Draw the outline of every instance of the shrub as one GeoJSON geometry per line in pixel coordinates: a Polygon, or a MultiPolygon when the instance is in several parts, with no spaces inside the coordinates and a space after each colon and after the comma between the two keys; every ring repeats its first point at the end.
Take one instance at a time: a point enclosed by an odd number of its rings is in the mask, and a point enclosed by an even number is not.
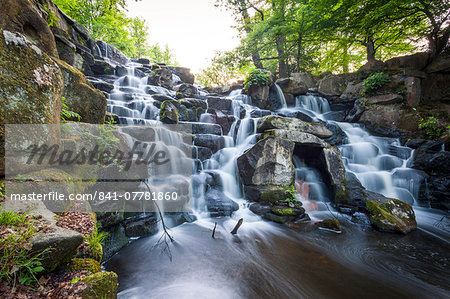
{"type": "Polygon", "coordinates": [[[61,112],[60,117],[61,121],[65,122],[70,119],[76,119],[79,121],[81,120],[81,116],[78,113],[68,110],[68,107],[66,103],[65,104],[66,99],[63,97],[62,96],[61,105],[61,112]]]}
{"type": "Polygon", "coordinates": [[[96,226],[95,228],[92,232],[92,233],[86,236],[86,242],[88,246],[90,253],[94,259],[101,261],[103,255],[102,244],[104,241],[109,235],[108,233],[100,231],[99,232],[96,226]]]}
{"type": "Polygon", "coordinates": [[[437,138],[443,133],[445,129],[441,127],[439,127],[439,121],[436,117],[431,116],[427,118],[426,119],[422,118],[419,119],[419,123],[418,127],[424,131],[428,138],[432,139],[437,138]]]}
{"type": "Polygon", "coordinates": [[[38,282],[36,274],[44,270],[42,266],[42,255],[48,252],[49,249],[34,255],[30,253],[30,240],[37,232],[36,220],[26,213],[20,213],[12,211],[0,210],[0,217],[0,281],[5,280],[14,284],[17,280],[24,285],[31,285],[38,282]]]}
{"type": "Polygon", "coordinates": [[[367,78],[363,81],[363,89],[362,94],[365,95],[369,95],[373,94],[379,89],[386,83],[390,82],[391,80],[388,74],[382,73],[384,72],[378,72],[380,73],[376,73],[372,74],[367,78]]]}
{"type": "Polygon", "coordinates": [[[251,71],[244,81],[244,89],[247,90],[251,87],[254,86],[263,86],[268,85],[270,76],[266,73],[260,69],[256,69],[256,70],[251,71]]]}

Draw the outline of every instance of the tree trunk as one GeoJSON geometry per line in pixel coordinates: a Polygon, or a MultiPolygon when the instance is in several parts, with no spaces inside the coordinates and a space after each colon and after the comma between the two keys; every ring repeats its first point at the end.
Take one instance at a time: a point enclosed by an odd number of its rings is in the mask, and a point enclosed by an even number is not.
{"type": "MultiPolygon", "coordinates": [[[[240,9],[244,22],[244,30],[245,30],[247,34],[251,33],[251,29],[249,25],[250,25],[251,21],[250,18],[245,1],[246,0],[239,0],[240,9]]],[[[250,45],[251,51],[252,60],[256,68],[261,69],[263,69],[263,65],[260,56],[257,44],[256,42],[250,45]]]]}
{"type": "Polygon", "coordinates": [[[375,48],[374,42],[372,38],[370,36],[365,43],[364,46],[366,47],[367,59],[369,63],[372,63],[376,61],[375,56],[376,51],[375,48]]]}
{"type": "Polygon", "coordinates": [[[285,39],[284,37],[280,37],[276,39],[276,43],[278,55],[279,69],[279,78],[286,78],[287,76],[287,67],[285,59],[284,43],[285,39]]]}

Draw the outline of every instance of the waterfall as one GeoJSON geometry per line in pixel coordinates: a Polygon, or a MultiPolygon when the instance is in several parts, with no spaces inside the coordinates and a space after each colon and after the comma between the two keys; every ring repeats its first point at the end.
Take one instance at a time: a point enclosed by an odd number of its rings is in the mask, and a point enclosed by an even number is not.
{"type": "Polygon", "coordinates": [[[280,86],[278,84],[274,84],[278,100],[279,100],[281,107],[281,109],[286,108],[287,108],[286,100],[282,90],[280,86]]]}

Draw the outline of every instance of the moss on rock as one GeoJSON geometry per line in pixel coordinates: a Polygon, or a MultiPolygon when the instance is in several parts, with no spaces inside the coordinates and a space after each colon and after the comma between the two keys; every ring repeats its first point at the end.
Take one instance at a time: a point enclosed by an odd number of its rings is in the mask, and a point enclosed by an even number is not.
{"type": "Polygon", "coordinates": [[[98,272],[88,276],[81,281],[85,282],[88,285],[86,289],[82,291],[79,295],[83,298],[103,298],[107,299],[112,298],[117,298],[118,277],[116,273],[112,272],[98,272]]]}
{"type": "Polygon", "coordinates": [[[96,273],[101,272],[101,267],[99,262],[93,259],[87,258],[76,258],[72,259],[67,268],[71,271],[81,271],[85,270],[91,272],[92,274],[96,273]]]}
{"type": "Polygon", "coordinates": [[[368,200],[366,203],[369,214],[370,221],[373,226],[382,231],[394,232],[397,231],[405,234],[417,228],[414,211],[410,205],[399,200],[389,198],[386,202],[382,203],[371,200],[368,200]]]}

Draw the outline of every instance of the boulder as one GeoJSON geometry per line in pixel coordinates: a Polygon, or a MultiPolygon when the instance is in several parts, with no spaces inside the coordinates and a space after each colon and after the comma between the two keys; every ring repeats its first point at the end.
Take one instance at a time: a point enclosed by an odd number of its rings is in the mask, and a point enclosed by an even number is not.
{"type": "Polygon", "coordinates": [[[152,216],[141,219],[139,219],[128,221],[126,222],[125,227],[125,235],[130,238],[136,237],[140,237],[149,236],[154,234],[158,232],[158,226],[156,217],[152,216]]]}
{"type": "Polygon", "coordinates": [[[238,204],[231,199],[222,192],[214,189],[212,189],[205,194],[205,200],[207,208],[211,216],[215,217],[222,216],[230,216],[235,211],[239,209],[238,204]]]}
{"type": "Polygon", "coordinates": [[[319,86],[318,91],[321,94],[325,96],[340,96],[345,90],[347,85],[344,78],[335,75],[331,75],[327,77],[326,77],[319,82],[319,86]]]}
{"type": "Polygon", "coordinates": [[[75,258],[70,261],[67,268],[72,272],[77,271],[87,271],[91,273],[89,274],[97,273],[102,271],[101,266],[99,262],[93,259],[89,258],[75,258]]]}
{"type": "Polygon", "coordinates": [[[104,92],[109,93],[115,88],[113,84],[102,80],[94,77],[86,77],[93,86],[97,89],[104,92]]]}
{"type": "Polygon", "coordinates": [[[413,168],[421,170],[431,175],[446,176],[448,175],[450,167],[450,152],[446,151],[435,151],[428,149],[424,145],[414,151],[412,166],[413,168]]]}
{"type": "Polygon", "coordinates": [[[296,208],[294,207],[284,206],[280,206],[276,205],[271,208],[271,212],[276,215],[281,216],[292,216],[297,217],[301,216],[305,214],[305,209],[301,207],[296,208]]]}
{"type": "Polygon", "coordinates": [[[178,110],[175,105],[173,100],[166,100],[161,104],[160,113],[160,121],[167,124],[178,124],[179,119],[178,118],[178,110]]]}
{"type": "Polygon", "coordinates": [[[89,123],[100,124],[104,123],[105,116],[106,112],[107,100],[103,93],[99,90],[94,88],[86,79],[82,73],[61,60],[56,60],[62,72],[64,80],[64,89],[63,96],[65,99],[65,103],[68,107],[68,110],[78,113],[81,117],[81,121],[89,123]]]}
{"type": "Polygon", "coordinates": [[[272,204],[280,202],[291,201],[291,202],[296,200],[291,188],[291,186],[285,187],[280,186],[262,185],[256,185],[258,186],[250,185],[244,185],[243,191],[247,200],[255,202],[261,202],[272,203],[272,204]]]}
{"type": "Polygon", "coordinates": [[[24,36],[35,44],[40,49],[50,56],[59,58],[54,37],[46,20],[42,17],[41,13],[37,7],[33,2],[25,0],[5,0],[1,2],[0,19],[0,28],[8,32],[17,32],[24,36]]]}
{"type": "Polygon", "coordinates": [[[279,129],[302,132],[312,134],[320,138],[329,138],[334,134],[329,130],[328,130],[324,124],[316,122],[310,122],[312,123],[305,122],[299,119],[282,117],[274,115],[270,115],[258,120],[257,127],[257,132],[262,133],[267,130],[274,129],[279,129]]]}
{"type": "Polygon", "coordinates": [[[190,69],[185,67],[172,67],[172,66],[168,68],[173,71],[177,76],[179,76],[182,81],[189,84],[194,84],[195,78],[196,77],[192,74],[190,69]]]}
{"type": "Polygon", "coordinates": [[[29,123],[44,124],[59,123],[60,119],[61,103],[61,98],[64,86],[62,73],[60,69],[50,57],[39,48],[33,44],[24,36],[19,33],[0,30],[0,138],[0,174],[4,174],[4,164],[3,160],[4,154],[4,131],[3,124],[25,124],[29,123]]]}
{"type": "Polygon", "coordinates": [[[319,138],[314,135],[307,133],[296,131],[277,129],[274,129],[265,131],[265,136],[270,136],[283,139],[287,139],[297,144],[307,145],[316,147],[320,147],[324,148],[330,145],[323,141],[319,138]]]}
{"type": "Polygon", "coordinates": [[[276,82],[280,87],[282,89],[283,93],[291,94],[295,96],[298,95],[305,94],[308,90],[308,88],[306,84],[302,81],[295,80],[292,76],[288,78],[282,78],[277,80],[276,82]]]}
{"type": "Polygon", "coordinates": [[[223,112],[231,112],[232,110],[232,100],[227,98],[219,97],[208,96],[206,100],[208,104],[208,108],[210,109],[219,110],[223,112]]]}
{"type": "Polygon", "coordinates": [[[196,134],[194,137],[194,145],[211,149],[213,153],[214,153],[225,147],[225,140],[223,136],[219,136],[211,134],[196,134]]]}
{"type": "Polygon", "coordinates": [[[400,232],[404,234],[411,232],[417,228],[414,211],[410,205],[399,200],[385,197],[381,195],[373,200],[367,200],[366,203],[371,224],[378,230],[390,232],[400,232]]]}
{"type": "Polygon", "coordinates": [[[262,109],[266,109],[270,110],[271,108],[271,104],[269,100],[269,96],[270,90],[269,86],[250,86],[247,92],[247,94],[251,97],[253,105],[258,107],[262,109]]]}
{"type": "Polygon", "coordinates": [[[99,59],[95,59],[94,64],[90,66],[91,70],[92,71],[94,75],[100,76],[107,75],[114,75],[115,71],[115,66],[109,62],[99,59]]]}
{"type": "Polygon", "coordinates": [[[193,85],[192,84],[182,83],[184,84],[180,84],[173,87],[173,90],[177,92],[183,93],[183,95],[187,97],[191,96],[196,95],[199,93],[197,88],[193,85]]]}
{"type": "Polygon", "coordinates": [[[417,53],[410,55],[400,56],[392,58],[386,61],[385,61],[384,65],[386,68],[395,69],[403,68],[408,69],[421,70],[425,68],[428,64],[429,60],[429,53],[424,52],[422,53],[417,53]]]}
{"type": "Polygon", "coordinates": [[[155,85],[163,87],[170,90],[173,86],[173,79],[172,72],[168,69],[164,67],[156,67],[151,73],[148,78],[148,84],[151,85],[155,85]]]}
{"type": "Polygon", "coordinates": [[[345,183],[346,179],[346,175],[345,168],[342,161],[341,154],[339,150],[336,146],[329,146],[331,147],[323,148],[323,152],[325,160],[324,170],[328,175],[330,179],[331,184],[337,188],[342,188],[345,183]]]}
{"type": "Polygon", "coordinates": [[[322,221],[315,223],[316,226],[323,229],[328,230],[330,230],[336,232],[341,232],[341,227],[338,219],[334,218],[335,219],[326,219],[322,221]]]}
{"type": "Polygon", "coordinates": [[[301,72],[299,73],[292,73],[291,76],[295,81],[300,82],[301,82],[310,90],[316,87],[316,82],[311,74],[307,72],[301,72]]]}
{"type": "Polygon", "coordinates": [[[450,73],[450,60],[447,58],[443,57],[439,57],[434,60],[426,67],[425,71],[428,73],[450,73]]]}
{"type": "Polygon", "coordinates": [[[111,226],[102,230],[107,233],[108,233],[108,237],[106,239],[103,244],[103,261],[107,260],[111,257],[116,253],[129,244],[129,241],[125,233],[125,231],[122,225],[118,224],[118,225],[111,226]]]}
{"type": "Polygon", "coordinates": [[[403,98],[401,95],[397,94],[388,94],[384,95],[378,95],[370,97],[369,96],[366,100],[366,103],[371,105],[374,104],[379,104],[383,105],[390,104],[399,103],[403,102],[403,98]]]}
{"type": "Polygon", "coordinates": [[[346,100],[350,100],[359,98],[362,96],[363,86],[363,82],[356,83],[352,82],[349,82],[346,87],[346,88],[344,92],[340,97],[340,99],[344,101],[346,100]]]}
{"type": "MultiPolygon", "coordinates": [[[[125,65],[127,64],[129,59],[119,50],[113,46],[107,43],[100,40],[96,42],[96,44],[97,54],[100,56],[109,60],[114,64],[120,64],[125,65]]],[[[89,36],[89,32],[87,32],[88,37],[89,36]]]]}
{"type": "Polygon", "coordinates": [[[267,137],[256,144],[250,149],[244,153],[237,159],[237,163],[240,177],[245,185],[265,185],[288,186],[293,183],[295,176],[295,168],[291,160],[293,155],[294,143],[288,140],[271,137],[267,137]]]}
{"type": "MultiPolygon", "coordinates": [[[[305,113],[300,111],[294,111],[292,112],[288,112],[278,113],[278,115],[292,118],[296,118],[306,122],[313,122],[313,118],[305,113]]],[[[262,116],[266,116],[266,115],[262,115],[262,116]]],[[[271,114],[266,114],[269,115],[271,114]]]]}

